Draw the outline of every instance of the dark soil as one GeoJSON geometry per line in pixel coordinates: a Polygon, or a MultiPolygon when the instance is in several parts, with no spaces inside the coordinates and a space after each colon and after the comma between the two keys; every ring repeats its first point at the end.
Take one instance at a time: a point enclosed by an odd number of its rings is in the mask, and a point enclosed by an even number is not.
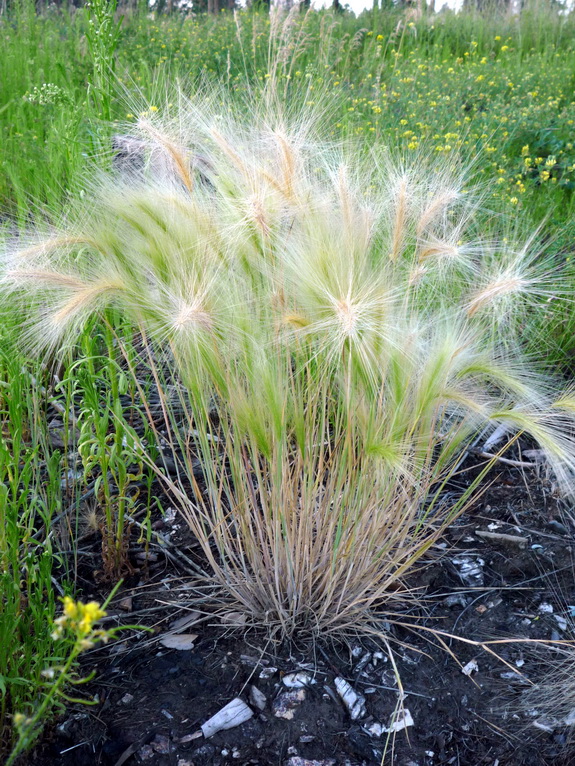
{"type": "MultiPolygon", "coordinates": [[[[146,763],[162,766],[328,766],[375,766],[383,763],[404,766],[531,766],[575,763],[575,751],[568,746],[569,730],[562,722],[550,721],[544,698],[537,710],[522,703],[525,690],[549,676],[552,651],[519,642],[489,645],[498,657],[478,645],[449,638],[449,633],[475,643],[508,638],[570,639],[575,589],[573,570],[574,523],[559,508],[543,478],[502,466],[490,488],[448,532],[444,541],[432,550],[429,564],[411,576],[410,584],[422,592],[422,607],[416,615],[421,631],[389,625],[389,637],[405,695],[402,701],[414,724],[394,735],[373,736],[373,723],[388,726],[402,699],[384,641],[367,640],[291,647],[272,646],[263,634],[225,626],[208,617],[190,629],[199,636],[191,651],[164,649],[153,634],[127,632],[128,639],[88,653],[85,667],[97,669],[97,678],[86,691],[98,697],[98,706],[71,708],[46,734],[43,741],[25,761],[33,766],[119,766],[146,763]],[[208,738],[194,736],[205,721],[237,696],[249,704],[251,684],[266,695],[266,707],[243,724],[208,738]],[[289,672],[307,670],[313,679],[289,720],[275,716],[279,696],[288,691],[281,680],[289,672]],[[366,714],[353,722],[335,689],[334,677],[344,678],[366,699],[366,714]],[[484,562],[474,580],[463,582],[456,559],[463,553],[484,562]],[[525,537],[526,543],[481,537],[476,531],[525,537]],[[478,668],[466,676],[461,668],[474,659],[478,668]],[[439,640],[428,629],[447,633],[439,640]]],[[[160,548],[151,548],[157,560],[129,580],[108,611],[119,616],[111,622],[146,624],[159,634],[192,607],[193,578],[179,570],[176,557],[166,558],[160,548]]],[[[175,550],[193,559],[198,552],[177,519],[168,530],[175,550]]],[[[90,577],[90,556],[85,559],[86,592],[91,597],[99,588],[90,577]]]]}

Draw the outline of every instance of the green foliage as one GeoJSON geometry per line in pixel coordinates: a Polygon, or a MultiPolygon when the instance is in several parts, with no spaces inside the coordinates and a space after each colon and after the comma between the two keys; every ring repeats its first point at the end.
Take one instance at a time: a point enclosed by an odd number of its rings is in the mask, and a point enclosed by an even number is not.
{"type": "Polygon", "coordinates": [[[132,430],[126,422],[120,398],[127,390],[124,372],[114,364],[110,336],[108,335],[110,357],[98,359],[91,353],[96,345],[93,338],[85,338],[86,355],[81,361],[70,368],[67,374],[75,380],[82,397],[82,404],[78,421],[79,432],[78,451],[83,468],[85,481],[93,479],[97,511],[96,523],[102,536],[102,551],[103,577],[113,583],[131,570],[128,558],[128,550],[131,532],[130,514],[136,506],[140,492],[138,485],[144,474],[143,460],[136,447],[132,430]],[[100,362],[99,368],[94,364],[100,362]]]}
{"type": "MultiPolygon", "coordinates": [[[[33,392],[27,373],[22,374],[23,360],[13,353],[2,353],[1,362],[0,415],[2,434],[0,441],[0,591],[2,595],[0,602],[0,754],[11,748],[11,717],[14,712],[43,697],[44,680],[42,674],[47,665],[62,659],[67,651],[67,642],[54,642],[50,635],[56,608],[53,581],[59,564],[58,549],[51,530],[52,521],[62,508],[61,457],[57,451],[45,461],[45,434],[40,426],[44,413],[41,401],[33,392]]],[[[8,343],[4,336],[3,343],[7,352],[8,343]]]]}

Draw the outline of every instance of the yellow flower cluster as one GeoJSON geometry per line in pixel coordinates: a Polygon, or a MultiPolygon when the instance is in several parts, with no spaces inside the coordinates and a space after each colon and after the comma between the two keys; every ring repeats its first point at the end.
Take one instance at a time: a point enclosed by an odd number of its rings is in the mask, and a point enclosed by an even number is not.
{"type": "Polygon", "coordinates": [[[107,614],[96,601],[85,603],[73,599],[66,595],[63,599],[63,614],[54,621],[55,627],[51,637],[55,640],[62,638],[65,629],[71,632],[76,638],[77,646],[82,650],[90,648],[94,645],[96,639],[107,640],[107,632],[100,630],[94,630],[94,624],[107,614]]]}

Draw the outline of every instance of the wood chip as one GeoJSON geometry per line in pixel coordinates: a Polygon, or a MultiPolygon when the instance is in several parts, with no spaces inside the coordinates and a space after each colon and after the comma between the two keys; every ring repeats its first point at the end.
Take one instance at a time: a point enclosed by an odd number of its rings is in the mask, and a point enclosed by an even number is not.
{"type": "Polygon", "coordinates": [[[528,543],[528,539],[521,536],[495,532],[491,532],[482,530],[476,530],[475,534],[480,538],[505,544],[510,544],[518,546],[520,548],[525,548],[528,543]]]}

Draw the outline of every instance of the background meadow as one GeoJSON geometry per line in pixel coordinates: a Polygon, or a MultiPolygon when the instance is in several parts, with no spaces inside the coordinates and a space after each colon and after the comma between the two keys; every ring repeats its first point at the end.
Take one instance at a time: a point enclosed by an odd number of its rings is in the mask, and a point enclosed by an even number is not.
{"type": "MultiPolygon", "coordinates": [[[[571,295],[575,281],[573,195],[575,187],[575,17],[550,4],[528,4],[518,17],[501,10],[417,14],[404,8],[370,11],[359,16],[329,11],[293,11],[287,15],[251,10],[213,14],[150,13],[143,6],[117,9],[102,0],[83,8],[49,6],[38,10],[29,0],[19,0],[0,16],[0,221],[5,239],[15,239],[35,219],[51,224],[87,193],[94,169],[112,164],[112,137],[157,111],[170,115],[177,86],[193,88],[215,81],[226,86],[223,102],[261,91],[271,79],[283,100],[303,100],[314,109],[325,109],[324,126],[332,138],[353,138],[360,147],[385,146],[410,162],[431,154],[449,165],[466,167],[470,184],[480,189],[483,236],[526,239],[537,229],[536,245],[549,259],[561,290],[543,298],[547,305],[541,318],[524,320],[519,339],[525,349],[570,377],[575,359],[574,320],[571,295]]],[[[137,401],[132,382],[117,375],[123,361],[109,328],[97,324],[80,339],[80,354],[50,370],[20,355],[15,319],[5,312],[0,331],[0,412],[2,431],[0,474],[0,752],[8,752],[16,740],[12,714],[51,695],[47,715],[59,702],[43,672],[70,654],[71,636],[51,637],[51,621],[58,611],[56,595],[75,594],[82,584],[78,574],[79,542],[91,522],[78,511],[90,492],[102,509],[95,526],[102,533],[102,568],[111,581],[123,575],[123,556],[133,527],[127,523],[138,496],[152,506],[152,476],[144,461],[135,470],[126,443],[131,427],[117,401],[137,401]],[[108,416],[102,402],[109,403],[114,415],[108,416]]],[[[148,513],[136,524],[142,545],[151,538],[148,513]]],[[[20,730],[20,747],[28,745],[39,729],[20,730]]],[[[118,332],[129,338],[130,328],[118,321],[118,332]]]]}

